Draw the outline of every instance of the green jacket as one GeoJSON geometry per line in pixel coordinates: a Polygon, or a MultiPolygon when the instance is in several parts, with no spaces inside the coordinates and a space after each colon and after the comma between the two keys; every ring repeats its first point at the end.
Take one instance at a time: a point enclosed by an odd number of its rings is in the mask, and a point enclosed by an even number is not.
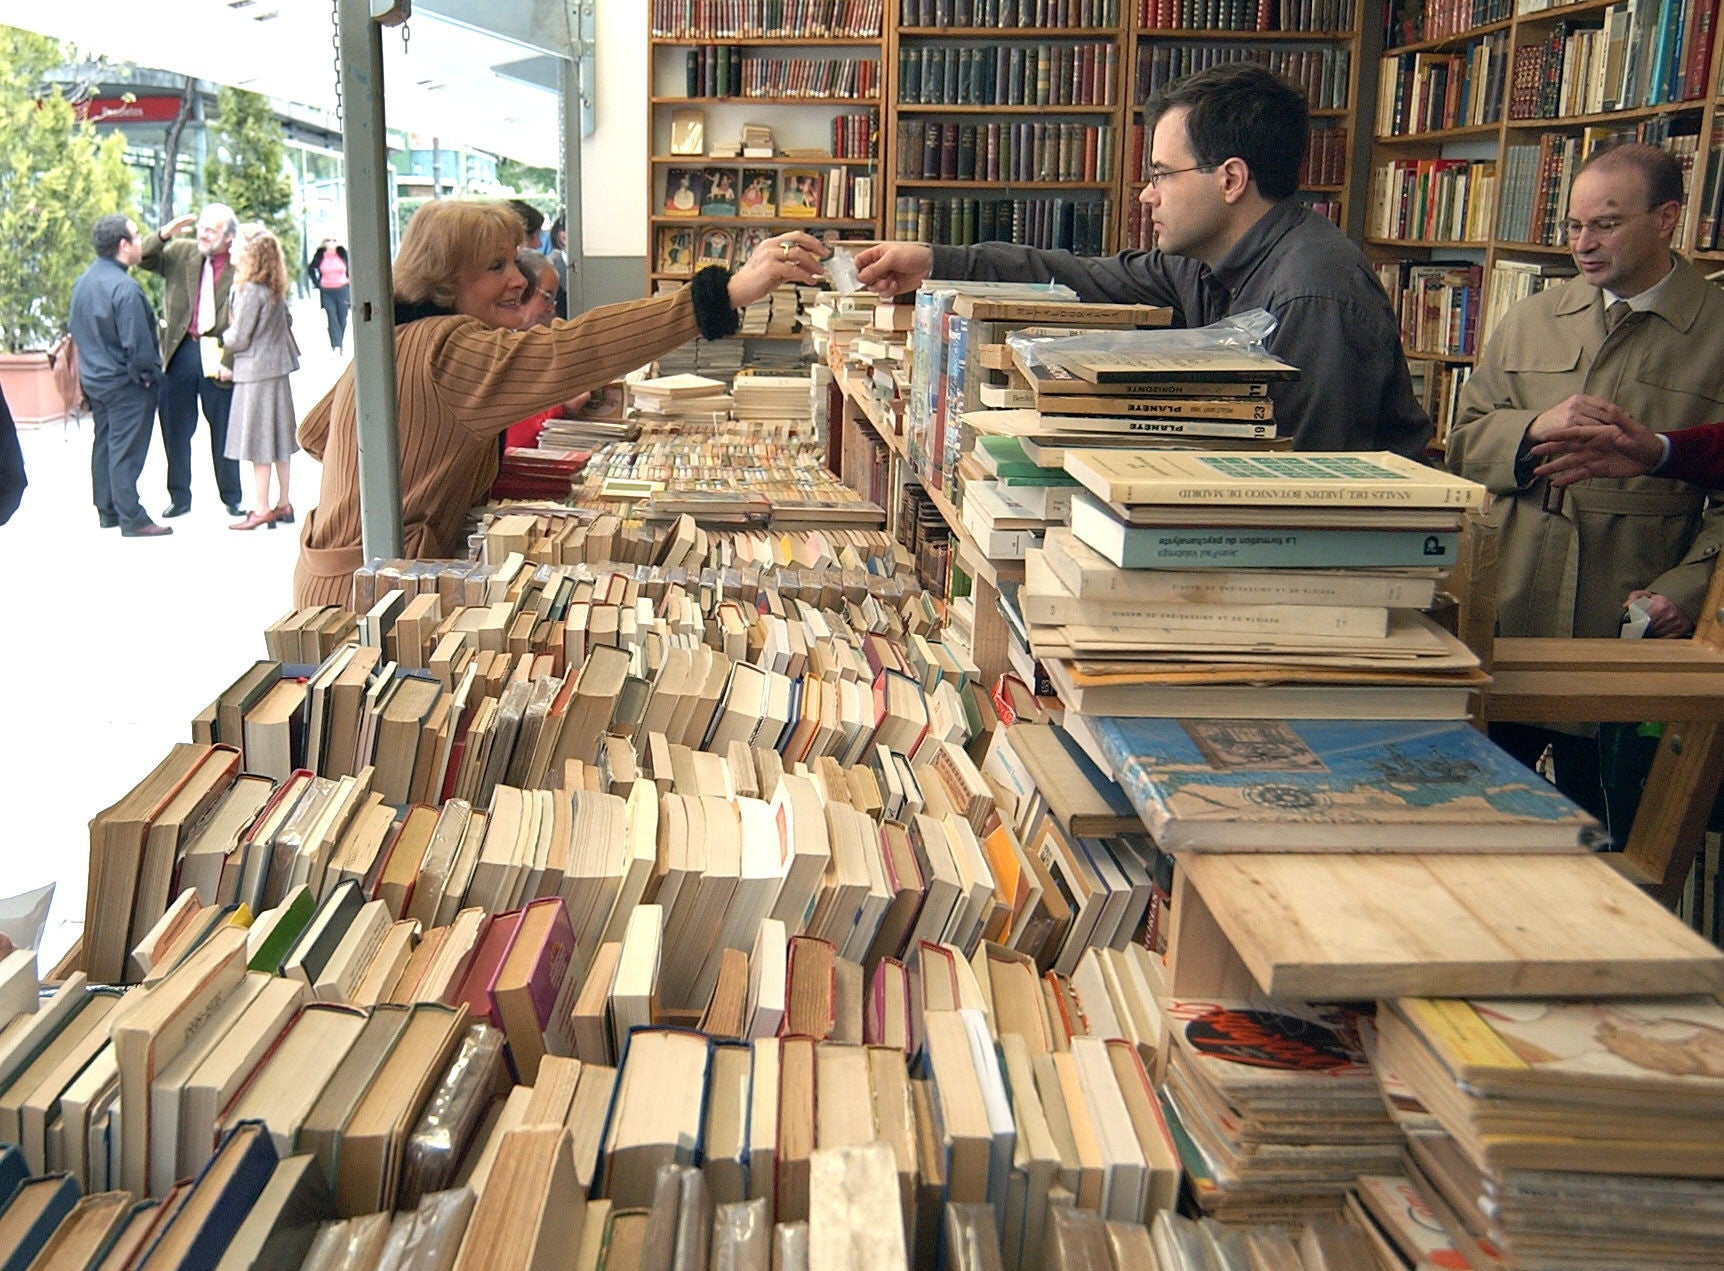
{"type": "Polygon", "coordinates": [[[1707,508],[1704,489],[1662,478],[1592,479],[1567,488],[1559,508],[1546,511],[1547,482],[1532,477],[1524,433],[1536,414],[1578,392],[1611,400],[1655,431],[1674,431],[1724,419],[1724,293],[1679,258],[1674,272],[1648,311],[1631,315],[1617,331],[1605,335],[1602,292],[1577,277],[1514,305],[1491,334],[1462,393],[1459,417],[1447,440],[1447,464],[1452,471],[1482,483],[1491,494],[1486,516],[1499,528],[1498,632],[1507,637],[1614,637],[1628,592],[1644,588],[1664,596],[1696,619],[1724,536],[1724,514],[1707,508]]]}
{"type": "MultiPolygon", "coordinates": [[[[143,239],[140,266],[163,277],[166,283],[163,303],[161,349],[163,367],[169,363],[187,334],[194,302],[198,292],[204,258],[194,238],[178,237],[164,242],[158,233],[152,232],[143,239]]],[[[202,325],[206,331],[218,337],[230,324],[229,296],[235,270],[231,258],[216,280],[214,290],[217,313],[202,325]]],[[[224,352],[223,363],[231,367],[231,357],[224,352]]]]}

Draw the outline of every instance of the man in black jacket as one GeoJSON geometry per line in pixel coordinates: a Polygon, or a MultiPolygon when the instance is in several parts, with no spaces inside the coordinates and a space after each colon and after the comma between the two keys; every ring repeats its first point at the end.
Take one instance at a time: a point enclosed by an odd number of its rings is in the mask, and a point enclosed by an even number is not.
{"type": "Polygon", "coordinates": [[[1064,283],[1086,301],[1170,305],[1178,325],[1197,328],[1249,309],[1267,309],[1278,323],[1267,350],[1300,369],[1300,379],[1271,386],[1278,431],[1303,450],[1388,450],[1420,459],[1433,429],[1413,396],[1395,314],[1363,255],[1338,228],[1297,200],[1298,175],[1309,136],[1309,113],[1302,93],[1256,65],[1242,62],[1199,72],[1171,85],[1145,106],[1145,124],[1153,127],[1152,159],[1140,200],[1152,209],[1159,247],[1097,259],[994,242],[966,248],[893,243],[865,249],[856,257],[861,283],[882,295],[899,294],[933,278],[1064,283]]]}
{"type": "Polygon", "coordinates": [[[92,489],[100,524],[107,528],[118,526],[125,537],[153,537],[171,534],[171,528],[154,523],[141,507],[136,484],[147,455],[162,371],[155,315],[149,300],[127,271],[141,260],[141,248],[135,223],[121,214],[99,217],[90,233],[97,258],[73,286],[70,303],[70,331],[79,356],[81,383],[93,416],[92,489]]]}

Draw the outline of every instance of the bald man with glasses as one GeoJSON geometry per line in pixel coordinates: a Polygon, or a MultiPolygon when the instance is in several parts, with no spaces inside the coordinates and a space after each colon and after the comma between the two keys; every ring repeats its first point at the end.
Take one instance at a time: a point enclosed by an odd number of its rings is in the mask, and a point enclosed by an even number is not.
{"type": "MultiPolygon", "coordinates": [[[[1541,443],[1588,427],[1640,425],[1657,432],[1676,432],[1724,418],[1724,294],[1671,249],[1682,216],[1683,178],[1675,159],[1655,146],[1629,144],[1600,151],[1587,160],[1572,183],[1564,230],[1579,275],[1514,305],[1490,334],[1462,397],[1446,450],[1449,469],[1484,484],[1493,496],[1488,514],[1499,527],[1498,634],[1515,637],[1615,637],[1629,602],[1651,615],[1647,635],[1679,639],[1691,634],[1724,534],[1724,519],[1707,509],[1705,491],[1675,480],[1646,476],[1602,476],[1566,485],[1538,472],[1541,443]]],[[[1524,756],[1555,744],[1559,786],[1589,807],[1586,746],[1568,758],[1573,781],[1563,775],[1565,745],[1549,729],[1523,747],[1498,725],[1492,734],[1524,756]]]]}

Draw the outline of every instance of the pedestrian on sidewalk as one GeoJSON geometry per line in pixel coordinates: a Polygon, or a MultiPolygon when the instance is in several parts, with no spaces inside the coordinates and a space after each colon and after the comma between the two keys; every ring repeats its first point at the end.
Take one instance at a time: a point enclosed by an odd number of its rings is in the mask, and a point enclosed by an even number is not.
{"type": "Polygon", "coordinates": [[[308,275],[318,289],[319,297],[326,316],[331,351],[342,353],[351,302],[348,252],[335,237],[326,237],[311,258],[307,269],[308,275]]]}
{"type": "Polygon", "coordinates": [[[257,500],[252,511],[229,528],[242,531],[294,521],[289,494],[290,459],[298,448],[295,433],[296,418],[288,376],[300,365],[286,299],[288,275],[279,240],[265,227],[249,235],[236,254],[231,323],[222,334],[223,347],[233,356],[234,395],[227,438],[226,457],[252,463],[257,500]],[[270,498],[272,469],[276,480],[277,498],[270,498]]]}
{"type": "Polygon", "coordinates": [[[141,507],[136,483],[147,455],[163,369],[159,354],[155,313],[147,297],[128,271],[140,262],[142,250],[135,223],[121,213],[100,217],[90,231],[96,260],[75,283],[71,292],[69,326],[79,357],[81,386],[91,406],[94,430],[91,470],[93,499],[103,528],[119,527],[125,537],[152,537],[172,534],[171,528],[154,523],[141,507]]]}

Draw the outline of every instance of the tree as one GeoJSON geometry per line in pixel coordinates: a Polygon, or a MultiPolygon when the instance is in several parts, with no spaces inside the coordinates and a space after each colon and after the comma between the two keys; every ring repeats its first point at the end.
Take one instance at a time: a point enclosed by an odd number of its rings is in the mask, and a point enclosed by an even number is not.
{"type": "Polygon", "coordinates": [[[292,189],[286,159],[283,129],[263,95],[222,86],[217,95],[218,122],[211,127],[211,152],[205,166],[205,185],[209,200],[229,205],[241,221],[256,220],[268,226],[280,240],[291,277],[295,261],[302,260],[300,237],[291,217],[292,189]]]}
{"type": "Polygon", "coordinates": [[[124,138],[116,134],[101,140],[88,122],[80,119],[58,88],[44,89],[46,72],[67,60],[58,41],[0,25],[0,244],[0,342],[11,353],[45,347],[65,328],[72,284],[93,258],[88,232],[99,215],[120,211],[136,216],[134,180],[124,163],[124,138]]]}

